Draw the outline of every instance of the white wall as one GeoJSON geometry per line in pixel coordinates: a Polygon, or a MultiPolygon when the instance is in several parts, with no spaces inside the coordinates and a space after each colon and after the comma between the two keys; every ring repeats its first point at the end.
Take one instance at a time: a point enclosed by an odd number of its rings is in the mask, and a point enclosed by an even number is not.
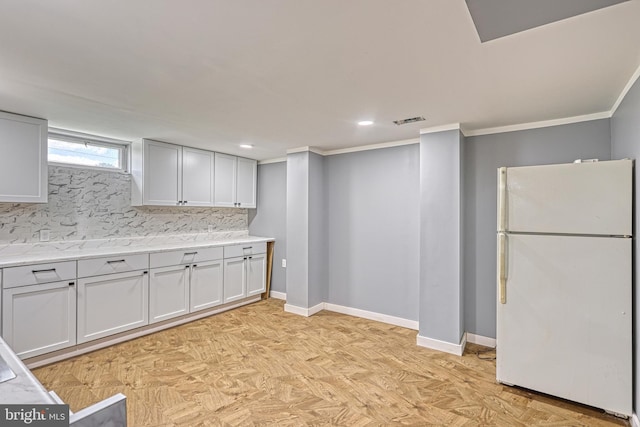
{"type": "Polygon", "coordinates": [[[49,201],[45,204],[20,204],[0,203],[0,243],[14,243],[35,242],[39,240],[39,230],[46,229],[51,230],[51,241],[89,239],[132,236],[147,236],[161,234],[177,234],[207,232],[209,224],[213,226],[215,231],[244,231],[248,229],[247,209],[178,207],[130,207],[130,175],[117,172],[55,166],[49,166],[49,201]]]}

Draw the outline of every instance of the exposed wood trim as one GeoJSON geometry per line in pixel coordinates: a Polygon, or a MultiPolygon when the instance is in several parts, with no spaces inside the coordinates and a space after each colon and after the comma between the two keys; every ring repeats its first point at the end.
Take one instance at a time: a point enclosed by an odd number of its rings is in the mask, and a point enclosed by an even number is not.
{"type": "Polygon", "coordinates": [[[275,242],[271,241],[266,244],[267,257],[266,260],[266,286],[265,291],[262,295],[262,299],[268,299],[270,295],[271,281],[273,260],[274,248],[274,243],[275,242]]]}

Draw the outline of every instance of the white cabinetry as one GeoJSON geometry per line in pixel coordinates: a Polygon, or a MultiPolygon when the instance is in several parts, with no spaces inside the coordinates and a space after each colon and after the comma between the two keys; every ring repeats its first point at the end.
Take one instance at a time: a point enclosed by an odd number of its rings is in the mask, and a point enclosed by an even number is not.
{"type": "Polygon", "coordinates": [[[260,294],[266,290],[266,243],[259,243],[258,244],[236,245],[228,246],[224,248],[224,303],[235,301],[247,297],[260,294]]]}
{"type": "Polygon", "coordinates": [[[148,324],[148,301],[149,279],[147,270],[104,275],[88,278],[78,279],[78,316],[77,323],[78,343],[82,343],[146,325],[148,324]]]}
{"type": "Polygon", "coordinates": [[[222,266],[223,248],[217,247],[183,251],[174,251],[151,254],[150,259],[151,270],[150,287],[150,324],[180,316],[189,313],[222,304],[223,270],[222,266]]]}
{"type": "Polygon", "coordinates": [[[193,265],[191,269],[190,286],[190,311],[193,312],[216,306],[223,303],[223,259],[199,263],[193,265]]]}
{"type": "Polygon", "coordinates": [[[213,206],[214,152],[150,140],[144,140],[140,143],[134,144],[132,151],[132,205],[198,206],[213,206]]]}
{"type": "Polygon", "coordinates": [[[45,120],[5,113],[0,112],[0,202],[19,202],[46,203],[48,192],[47,142],[48,132],[47,121],[45,120]]]}
{"type": "Polygon", "coordinates": [[[257,161],[238,157],[219,153],[215,153],[215,205],[222,207],[256,208],[257,161]]]}
{"type": "Polygon", "coordinates": [[[3,290],[3,338],[20,358],[28,358],[72,346],[76,344],[76,297],[75,280],[17,287],[3,290]]]}
{"type": "Polygon", "coordinates": [[[2,336],[22,359],[69,347],[76,343],[76,291],[75,287],[76,261],[61,262],[4,268],[2,272],[3,303],[2,318],[2,336]]]}

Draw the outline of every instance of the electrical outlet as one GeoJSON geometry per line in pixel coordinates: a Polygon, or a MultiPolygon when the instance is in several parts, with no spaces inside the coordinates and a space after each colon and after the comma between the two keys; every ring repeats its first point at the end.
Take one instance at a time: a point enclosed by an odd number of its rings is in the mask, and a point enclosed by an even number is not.
{"type": "Polygon", "coordinates": [[[281,264],[283,268],[286,268],[286,259],[282,259],[282,260],[281,264]]]}
{"type": "Polygon", "coordinates": [[[208,225],[208,232],[211,233],[215,230],[214,229],[213,225],[208,225]]]}
{"type": "Polygon", "coordinates": [[[50,230],[43,230],[45,229],[41,230],[40,229],[39,236],[41,242],[48,242],[50,239],[50,230]]]}

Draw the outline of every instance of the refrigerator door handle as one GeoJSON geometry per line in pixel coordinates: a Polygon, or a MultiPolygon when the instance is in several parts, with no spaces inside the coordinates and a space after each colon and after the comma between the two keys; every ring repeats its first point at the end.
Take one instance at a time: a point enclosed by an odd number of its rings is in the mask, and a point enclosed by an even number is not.
{"type": "Polygon", "coordinates": [[[499,259],[498,263],[499,275],[499,287],[498,291],[499,295],[499,300],[501,304],[506,304],[506,292],[507,270],[507,235],[501,232],[499,235],[499,259]]]}
{"type": "Polygon", "coordinates": [[[507,167],[502,167],[498,169],[499,192],[498,197],[499,198],[498,203],[499,203],[498,210],[498,231],[506,231],[507,227],[507,205],[506,201],[507,195],[507,187],[506,183],[507,179],[507,167]]]}

